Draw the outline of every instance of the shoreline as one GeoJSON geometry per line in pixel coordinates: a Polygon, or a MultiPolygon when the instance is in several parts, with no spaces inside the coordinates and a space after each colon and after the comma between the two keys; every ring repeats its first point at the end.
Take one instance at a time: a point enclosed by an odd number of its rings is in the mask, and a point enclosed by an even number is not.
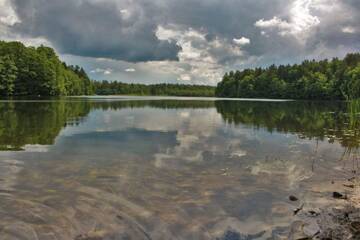
{"type": "Polygon", "coordinates": [[[355,174],[350,178],[331,183],[334,191],[331,197],[332,198],[329,203],[323,206],[319,206],[319,203],[309,205],[308,203],[303,203],[299,208],[295,209],[294,215],[297,219],[291,222],[289,234],[287,239],[292,240],[321,239],[325,240],[360,239],[360,183],[359,176],[355,174]],[[317,205],[319,207],[312,207],[317,205]]]}

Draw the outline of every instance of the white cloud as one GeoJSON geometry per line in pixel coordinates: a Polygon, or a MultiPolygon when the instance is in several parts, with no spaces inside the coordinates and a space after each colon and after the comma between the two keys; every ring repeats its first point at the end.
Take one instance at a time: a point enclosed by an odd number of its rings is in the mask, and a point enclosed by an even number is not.
{"type": "Polygon", "coordinates": [[[356,29],[354,27],[350,26],[345,26],[347,27],[343,27],[342,30],[343,33],[350,33],[351,34],[356,32],[356,29]]]}
{"type": "Polygon", "coordinates": [[[176,40],[178,37],[178,32],[174,30],[169,28],[165,28],[159,25],[156,31],[156,36],[159,40],[168,41],[176,40]]]}
{"type": "Polygon", "coordinates": [[[0,39],[4,41],[17,41],[21,42],[26,46],[34,46],[36,47],[42,45],[48,46],[54,48],[55,48],[52,44],[51,42],[50,42],[46,39],[42,37],[33,37],[25,36],[21,34],[15,33],[9,30],[9,27],[11,26],[7,26],[3,24],[0,21],[0,39]]]}
{"type": "Polygon", "coordinates": [[[240,48],[240,45],[249,44],[250,40],[243,37],[239,39],[239,43],[234,45],[226,39],[215,36],[211,41],[206,39],[207,32],[198,30],[191,28],[185,29],[177,25],[170,25],[166,27],[159,25],[155,33],[159,40],[173,41],[182,48],[178,54],[179,61],[176,63],[168,62],[166,68],[177,74],[177,79],[183,81],[191,81],[198,83],[216,84],[221,78],[224,73],[228,59],[237,59],[243,57],[243,53],[240,48]]]}
{"type": "Polygon", "coordinates": [[[291,26],[288,22],[284,21],[279,18],[275,16],[275,17],[271,18],[273,19],[267,20],[261,19],[256,22],[255,25],[257,27],[266,29],[267,28],[273,28],[286,29],[290,29],[291,27],[291,26]]]}
{"type": "Polygon", "coordinates": [[[131,16],[131,12],[127,9],[120,9],[120,13],[123,19],[126,20],[130,18],[131,16]]]}
{"type": "Polygon", "coordinates": [[[187,74],[181,74],[177,79],[177,80],[182,81],[190,81],[191,80],[191,76],[187,74]]]}
{"type": "Polygon", "coordinates": [[[12,26],[16,23],[20,22],[20,21],[14,10],[11,6],[11,4],[9,0],[0,0],[0,25],[2,24],[8,26],[12,26]]]}
{"type": "Polygon", "coordinates": [[[265,32],[267,31],[261,31],[261,35],[265,36],[267,38],[270,36],[265,32]]]}
{"type": "Polygon", "coordinates": [[[125,72],[136,72],[136,69],[132,68],[129,68],[125,69],[125,72]]]}
{"type": "Polygon", "coordinates": [[[234,43],[241,46],[245,45],[250,44],[250,39],[249,39],[245,37],[242,37],[238,39],[236,38],[234,38],[233,41],[234,43]]]}
{"type": "Polygon", "coordinates": [[[114,71],[110,68],[103,69],[101,68],[97,68],[95,69],[90,71],[91,73],[95,73],[107,75],[109,75],[114,71]]]}
{"type": "Polygon", "coordinates": [[[129,13],[128,9],[120,9],[120,13],[123,15],[127,15],[129,13]]]}
{"type": "Polygon", "coordinates": [[[310,12],[310,10],[313,6],[313,0],[295,0],[290,8],[289,21],[284,20],[276,16],[269,20],[261,19],[255,22],[255,26],[262,29],[277,30],[281,36],[292,35],[299,40],[304,41],[308,36],[311,30],[316,26],[320,24],[320,20],[317,16],[313,16],[310,12]]]}

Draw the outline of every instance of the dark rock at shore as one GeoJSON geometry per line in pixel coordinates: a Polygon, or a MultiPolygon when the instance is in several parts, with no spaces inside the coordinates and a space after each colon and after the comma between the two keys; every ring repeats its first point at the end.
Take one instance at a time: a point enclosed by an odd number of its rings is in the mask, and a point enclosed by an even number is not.
{"type": "Polygon", "coordinates": [[[298,198],[292,195],[290,195],[289,198],[290,201],[298,201],[298,198]]]}
{"type": "Polygon", "coordinates": [[[356,240],[360,240],[360,209],[356,208],[352,206],[347,206],[341,209],[333,209],[323,210],[319,216],[317,220],[321,230],[319,235],[317,236],[321,239],[327,239],[338,240],[347,239],[356,240]]]}
{"type": "Polygon", "coordinates": [[[294,217],[296,215],[303,209],[304,205],[303,203],[301,206],[295,209],[294,208],[293,214],[294,212],[294,217]]]}
{"type": "Polygon", "coordinates": [[[337,199],[347,199],[346,195],[342,194],[338,192],[333,192],[333,197],[337,199]]]}

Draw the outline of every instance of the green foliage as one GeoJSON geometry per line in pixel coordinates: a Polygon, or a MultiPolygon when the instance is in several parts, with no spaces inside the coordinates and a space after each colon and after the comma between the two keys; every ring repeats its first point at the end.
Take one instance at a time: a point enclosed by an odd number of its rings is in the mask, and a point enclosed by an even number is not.
{"type": "Polygon", "coordinates": [[[31,47],[25,47],[21,42],[8,42],[0,41],[0,96],[26,96],[30,95],[37,96],[82,95],[92,94],[94,90],[90,80],[83,69],[79,67],[67,66],[65,63],[61,62],[53,49],[48,47],[42,46],[37,48],[31,47]]]}
{"type": "Polygon", "coordinates": [[[156,84],[152,85],[138,84],[130,84],[119,82],[115,82],[104,81],[100,82],[93,82],[96,90],[96,94],[101,95],[128,95],[165,96],[180,96],[213,97],[215,94],[215,87],[198,85],[171,84],[156,84]]]}
{"type": "Polygon", "coordinates": [[[267,68],[247,69],[240,71],[226,73],[216,89],[216,96],[223,97],[256,98],[303,99],[317,99],[322,100],[339,99],[352,99],[360,97],[360,54],[349,54],[342,60],[335,58],[330,61],[326,60],[320,61],[305,61],[299,65],[281,65],[277,67],[273,65],[267,68]]]}
{"type": "Polygon", "coordinates": [[[17,73],[17,68],[14,61],[8,56],[2,56],[4,57],[0,57],[0,95],[7,96],[12,95],[14,90],[14,83],[16,79],[17,73]]]}

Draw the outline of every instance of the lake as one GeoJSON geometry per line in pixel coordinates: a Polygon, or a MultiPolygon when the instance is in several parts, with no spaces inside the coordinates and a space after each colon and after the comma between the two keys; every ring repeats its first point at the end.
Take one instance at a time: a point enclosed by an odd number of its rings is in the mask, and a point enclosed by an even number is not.
{"type": "Polygon", "coordinates": [[[277,239],[288,234],[290,223],[296,219],[292,211],[302,204],[307,208],[324,206],[332,202],[332,192],[338,189],[336,182],[350,177],[353,172],[358,170],[358,150],[360,143],[359,105],[343,102],[258,101],[182,98],[129,97],[92,97],[26,101],[0,101],[0,239],[78,239],[219,239],[277,239]],[[289,195],[295,195],[300,201],[293,202],[289,201],[289,195]]]}

